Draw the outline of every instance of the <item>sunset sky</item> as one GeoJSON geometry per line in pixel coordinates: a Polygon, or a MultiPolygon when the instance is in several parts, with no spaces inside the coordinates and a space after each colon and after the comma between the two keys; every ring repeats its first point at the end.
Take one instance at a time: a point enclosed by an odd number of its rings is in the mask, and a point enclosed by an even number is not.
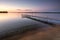
{"type": "Polygon", "coordinates": [[[19,11],[33,11],[46,12],[60,12],[60,0],[0,0],[0,11],[7,11],[5,10],[10,11],[14,11],[12,12],[19,11]]]}

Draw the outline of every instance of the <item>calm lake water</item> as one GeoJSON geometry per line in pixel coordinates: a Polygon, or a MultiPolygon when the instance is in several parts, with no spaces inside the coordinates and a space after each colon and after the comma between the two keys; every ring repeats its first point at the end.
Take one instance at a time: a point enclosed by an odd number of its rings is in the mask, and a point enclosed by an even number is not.
{"type": "MultiPolygon", "coordinates": [[[[21,28],[21,27],[25,26],[26,27],[28,25],[32,25],[37,24],[41,26],[39,23],[39,22],[32,20],[31,20],[27,18],[23,18],[22,15],[31,15],[41,17],[46,17],[58,20],[60,20],[60,14],[58,13],[53,14],[55,13],[0,13],[0,38],[2,35],[2,37],[7,33],[12,31],[16,31],[17,29],[20,30],[21,28]]],[[[41,19],[44,20],[46,19],[41,19]]],[[[58,21],[59,22],[60,24],[60,21],[58,21]]],[[[54,21],[54,20],[53,19],[53,21],[54,21]]],[[[34,27],[35,27],[35,26],[34,25],[34,27]]]]}
{"type": "Polygon", "coordinates": [[[15,19],[20,19],[18,18],[22,19],[22,15],[32,15],[42,17],[50,18],[58,20],[60,20],[60,14],[58,13],[0,13],[0,22],[3,21],[15,19]]]}
{"type": "Polygon", "coordinates": [[[0,21],[12,20],[12,19],[21,18],[21,14],[19,13],[0,13],[0,21]]]}

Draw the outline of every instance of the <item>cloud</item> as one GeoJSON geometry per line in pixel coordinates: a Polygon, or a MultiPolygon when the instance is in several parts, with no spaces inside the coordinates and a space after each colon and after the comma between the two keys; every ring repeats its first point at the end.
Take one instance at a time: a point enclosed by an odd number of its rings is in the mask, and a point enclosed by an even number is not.
{"type": "Polygon", "coordinates": [[[32,9],[26,9],[23,11],[32,11],[32,9]]]}

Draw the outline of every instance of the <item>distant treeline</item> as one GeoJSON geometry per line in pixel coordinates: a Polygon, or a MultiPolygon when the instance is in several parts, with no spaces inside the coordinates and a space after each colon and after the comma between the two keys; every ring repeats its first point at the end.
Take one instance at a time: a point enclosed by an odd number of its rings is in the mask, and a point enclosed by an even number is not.
{"type": "Polygon", "coordinates": [[[15,13],[60,13],[60,12],[12,12],[15,13]]]}
{"type": "Polygon", "coordinates": [[[0,11],[0,13],[8,13],[8,11],[0,11]]]}

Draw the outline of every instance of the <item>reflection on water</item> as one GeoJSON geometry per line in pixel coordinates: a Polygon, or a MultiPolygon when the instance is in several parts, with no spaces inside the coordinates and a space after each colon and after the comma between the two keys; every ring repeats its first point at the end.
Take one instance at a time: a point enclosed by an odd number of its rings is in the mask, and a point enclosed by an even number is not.
{"type": "Polygon", "coordinates": [[[28,13],[28,15],[31,15],[39,17],[49,18],[53,19],[60,20],[60,13],[28,13]]]}
{"type": "Polygon", "coordinates": [[[8,20],[17,18],[21,18],[21,13],[0,13],[0,21],[8,20]]]}
{"type": "Polygon", "coordinates": [[[60,14],[56,13],[0,13],[0,21],[11,20],[11,19],[15,19],[19,18],[17,19],[22,18],[22,14],[25,15],[32,15],[42,17],[46,17],[54,19],[60,20],[60,14]]]}

